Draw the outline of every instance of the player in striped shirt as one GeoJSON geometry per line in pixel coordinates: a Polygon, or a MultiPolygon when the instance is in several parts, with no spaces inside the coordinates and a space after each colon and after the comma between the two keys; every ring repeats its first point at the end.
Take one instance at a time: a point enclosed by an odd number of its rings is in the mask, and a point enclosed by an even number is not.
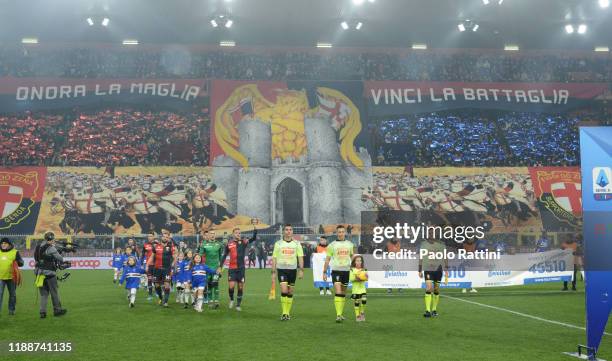
{"type": "Polygon", "coordinates": [[[304,265],[303,258],[303,250],[301,244],[297,241],[293,239],[293,227],[289,224],[285,224],[283,228],[283,239],[275,242],[272,258],[272,277],[277,276],[281,290],[281,306],[282,310],[281,321],[285,321],[290,320],[290,314],[293,302],[293,294],[296,277],[303,278],[303,269],[304,265]]]}
{"type": "MultiPolygon", "coordinates": [[[[154,246],[157,243],[156,234],[154,231],[150,231],[147,236],[147,240],[144,242],[142,252],[143,263],[143,267],[146,268],[147,261],[152,257],[154,246]]],[[[148,296],[147,300],[152,300],[153,284],[153,279],[152,268],[147,273],[147,284],[148,296]]]]}
{"type": "Polygon", "coordinates": [[[141,277],[146,271],[139,266],[134,256],[130,256],[128,259],[126,264],[123,268],[123,273],[120,279],[120,284],[126,283],[125,287],[128,292],[129,305],[130,309],[134,307],[137,291],[140,285],[141,277]]]}
{"type": "MultiPolygon", "coordinates": [[[[232,309],[234,306],[234,292],[236,284],[238,285],[237,299],[236,304],[236,311],[242,311],[241,306],[244,289],[245,279],[245,252],[249,245],[257,240],[257,229],[253,228],[253,234],[251,238],[247,239],[242,239],[240,228],[233,228],[232,237],[227,243],[220,261],[217,272],[220,276],[222,273],[222,268],[226,258],[229,256],[228,277],[229,308],[232,309]]],[[[255,225],[254,221],[251,222],[255,225]]]]}
{"type": "Polygon", "coordinates": [[[115,252],[113,255],[112,262],[112,266],[114,270],[114,274],[113,283],[116,283],[117,281],[120,277],[120,273],[123,268],[124,264],[125,264],[126,258],[122,251],[121,247],[116,247],[115,252]]]}
{"type": "Polygon", "coordinates": [[[202,306],[204,298],[204,294],[206,290],[208,279],[207,274],[215,274],[216,270],[214,270],[206,265],[202,263],[202,258],[199,254],[195,254],[191,263],[191,282],[192,288],[195,294],[196,303],[194,309],[198,312],[202,312],[202,306]]]}
{"type": "Polygon", "coordinates": [[[168,307],[168,301],[171,288],[172,272],[176,263],[177,252],[173,242],[172,242],[169,231],[164,230],[162,234],[162,239],[161,243],[156,243],[154,246],[152,255],[147,262],[146,271],[152,268],[153,270],[155,289],[159,299],[159,304],[164,307],[168,307]],[[163,295],[162,292],[162,283],[163,285],[163,295]]]}

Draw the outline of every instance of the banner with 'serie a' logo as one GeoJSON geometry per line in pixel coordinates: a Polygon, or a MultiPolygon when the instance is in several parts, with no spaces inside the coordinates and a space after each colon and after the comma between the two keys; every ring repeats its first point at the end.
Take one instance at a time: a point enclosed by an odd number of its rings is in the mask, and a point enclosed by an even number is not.
{"type": "Polygon", "coordinates": [[[610,184],[612,180],[612,127],[580,127],[580,141],[582,188],[583,229],[584,245],[584,264],[586,276],[585,282],[587,345],[589,349],[590,357],[594,355],[600,344],[612,309],[612,259],[610,255],[612,251],[612,188],[610,184]]]}

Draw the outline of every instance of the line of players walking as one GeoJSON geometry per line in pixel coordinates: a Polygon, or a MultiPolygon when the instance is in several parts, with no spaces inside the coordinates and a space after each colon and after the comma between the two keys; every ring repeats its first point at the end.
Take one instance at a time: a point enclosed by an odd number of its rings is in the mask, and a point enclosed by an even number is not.
{"type": "MultiPolygon", "coordinates": [[[[172,240],[170,232],[164,229],[159,240],[154,232],[149,233],[142,249],[142,257],[139,258],[133,242],[129,243],[124,250],[117,248],[113,257],[114,281],[125,285],[130,308],[135,307],[136,296],[139,288],[146,285],[150,301],[155,290],[160,306],[167,307],[173,283],[176,288],[176,301],[184,304],[184,308],[192,307],[198,312],[202,312],[204,303],[213,310],[219,308],[219,280],[222,275],[224,262],[228,259],[228,286],[229,308],[240,312],[245,282],[245,256],[247,248],[258,238],[256,228],[251,238],[242,238],[240,228],[235,228],[226,245],[216,240],[214,231],[204,231],[202,244],[194,251],[178,249],[172,240]]],[[[327,282],[327,271],[331,266],[331,276],[335,293],[334,304],[336,311],[336,322],[343,322],[348,283],[352,282],[352,298],[356,322],[364,322],[367,299],[366,290],[367,273],[362,255],[353,255],[353,243],[346,238],[346,229],[342,224],[336,227],[337,239],[322,249],[326,254],[323,277],[327,282]]],[[[272,282],[278,281],[281,293],[281,321],[290,321],[295,283],[297,278],[303,279],[304,265],[304,255],[301,244],[293,238],[293,227],[288,224],[283,227],[283,238],[275,243],[272,258],[272,282]]]]}
{"type": "MultiPolygon", "coordinates": [[[[219,308],[219,278],[222,271],[220,259],[230,257],[230,262],[238,266],[236,259],[238,255],[236,249],[245,247],[236,247],[234,240],[238,239],[242,241],[239,230],[234,231],[234,239],[225,245],[215,239],[214,231],[206,231],[203,235],[204,240],[196,251],[180,249],[172,240],[169,231],[164,229],[159,240],[154,232],[150,232],[142,248],[141,257],[136,253],[134,244],[128,244],[124,251],[120,248],[116,249],[113,258],[114,277],[113,282],[125,283],[125,287],[128,291],[129,307],[134,308],[137,291],[141,286],[146,286],[148,291],[148,300],[153,299],[153,290],[156,294],[160,306],[167,307],[173,283],[176,288],[176,301],[184,304],[185,308],[193,307],[197,311],[202,313],[205,302],[211,308],[219,308]]],[[[240,283],[239,287],[237,309],[240,310],[240,305],[244,278],[239,279],[234,270],[230,270],[230,274],[233,278],[230,293],[233,302],[233,289],[236,283],[240,283]]],[[[255,231],[252,240],[257,236],[255,231]]]]}

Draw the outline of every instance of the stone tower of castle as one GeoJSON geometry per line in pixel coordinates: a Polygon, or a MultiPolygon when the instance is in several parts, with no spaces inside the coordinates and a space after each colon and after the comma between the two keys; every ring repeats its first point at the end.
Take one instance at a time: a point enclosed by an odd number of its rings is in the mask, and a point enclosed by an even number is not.
{"type": "Polygon", "coordinates": [[[236,161],[225,155],[214,158],[213,181],[222,187],[226,194],[230,212],[241,215],[260,218],[265,224],[275,224],[284,221],[277,218],[277,213],[283,213],[287,210],[277,210],[277,189],[282,182],[289,178],[298,183],[302,188],[302,201],[303,207],[302,212],[305,223],[314,226],[321,224],[360,223],[361,212],[367,209],[361,199],[362,189],[372,184],[372,164],[370,155],[362,147],[358,154],[364,164],[363,169],[359,169],[341,159],[336,131],[332,128],[328,118],[306,118],[304,125],[307,144],[307,154],[298,159],[272,160],[271,125],[255,120],[243,120],[238,127],[240,139],[239,151],[248,159],[249,169],[242,168],[236,161]]]}
{"type": "Polygon", "coordinates": [[[322,224],[341,223],[343,219],[341,192],[342,186],[341,171],[342,163],[338,146],[336,133],[330,124],[329,119],[321,118],[307,118],[304,125],[308,152],[307,158],[308,162],[308,180],[307,191],[309,195],[308,203],[309,213],[308,223],[312,225],[322,224]]]}
{"type": "Polygon", "coordinates": [[[239,127],[240,145],[239,146],[240,152],[248,159],[249,169],[241,168],[238,172],[238,181],[237,198],[238,196],[237,213],[240,215],[259,218],[264,223],[270,224],[271,220],[270,214],[271,208],[270,203],[271,159],[271,130],[270,125],[257,120],[245,120],[239,123],[239,127]]]}
{"type": "Polygon", "coordinates": [[[222,188],[226,195],[226,201],[228,205],[228,211],[235,214],[237,210],[238,176],[239,164],[232,158],[226,155],[216,156],[213,162],[213,166],[212,179],[214,183],[222,188]]]}

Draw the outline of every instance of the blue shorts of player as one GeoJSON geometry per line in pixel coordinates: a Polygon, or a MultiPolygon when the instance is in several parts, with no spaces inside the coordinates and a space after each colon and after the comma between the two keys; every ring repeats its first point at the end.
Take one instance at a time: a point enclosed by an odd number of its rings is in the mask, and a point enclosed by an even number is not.
{"type": "Polygon", "coordinates": [[[214,274],[216,271],[204,264],[197,264],[192,267],[191,280],[192,288],[197,289],[202,289],[206,288],[207,282],[207,274],[214,274]]]}

